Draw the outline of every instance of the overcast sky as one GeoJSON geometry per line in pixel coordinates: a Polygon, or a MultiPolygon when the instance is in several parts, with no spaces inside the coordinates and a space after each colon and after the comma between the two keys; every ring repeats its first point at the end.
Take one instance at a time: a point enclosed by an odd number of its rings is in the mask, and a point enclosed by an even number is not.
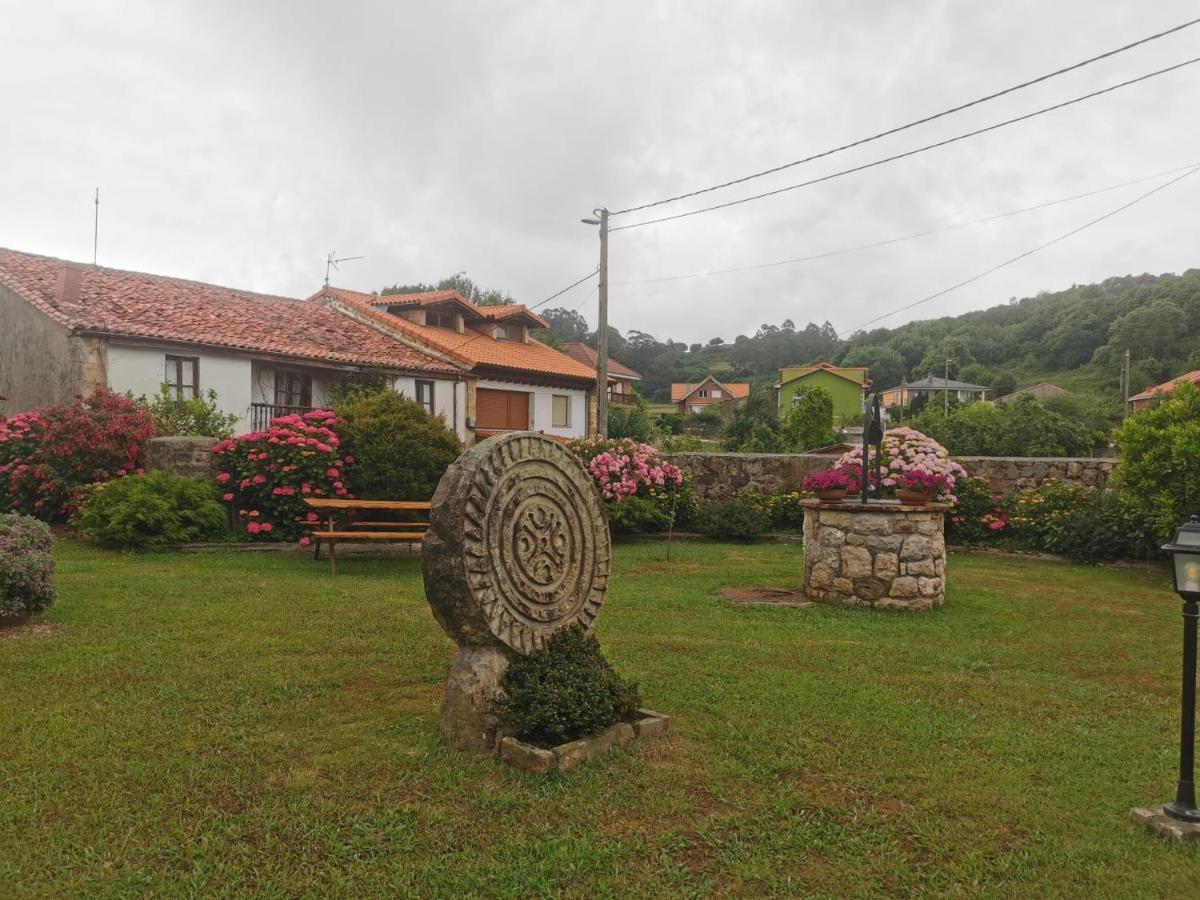
{"type": "MultiPolygon", "coordinates": [[[[596,266],[596,230],[578,222],[598,204],[617,209],[748,174],[950,107],[1198,16],[1195,2],[795,2],[385,2],[1,2],[0,246],[90,262],[94,187],[101,188],[99,262],[303,298],[321,286],[326,252],[367,257],[344,265],[333,282],[363,291],[465,271],[479,283],[533,304],[596,266]]],[[[878,249],[757,271],[637,286],[620,282],[775,261],[898,236],[1103,187],[1200,161],[1199,64],[1041,118],[855,175],[723,211],[616,233],[611,238],[611,323],[689,342],[753,332],[761,322],[828,320],[841,330],[942,289],[1125,203],[1164,178],[1041,211],[878,249]]],[[[1199,173],[1090,230],[955,293],[885,321],[892,325],[1127,273],[1179,271],[1199,265],[1199,173]]],[[[801,181],[967,131],[1200,54],[1200,25],[1094,65],[924,127],[662,211],[683,210],[801,181]]],[[[595,297],[586,286],[550,305],[576,306],[595,323],[595,297]]]]}

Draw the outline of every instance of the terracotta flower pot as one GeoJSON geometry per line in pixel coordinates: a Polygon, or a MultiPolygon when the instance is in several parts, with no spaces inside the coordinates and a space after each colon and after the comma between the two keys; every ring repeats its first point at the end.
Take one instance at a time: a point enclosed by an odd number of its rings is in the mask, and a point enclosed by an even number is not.
{"type": "Polygon", "coordinates": [[[827,502],[834,502],[839,501],[845,498],[847,494],[847,488],[832,488],[834,489],[820,490],[815,492],[817,498],[822,501],[827,502]]]}
{"type": "Polygon", "coordinates": [[[924,492],[909,490],[901,488],[897,488],[896,492],[897,498],[901,503],[913,505],[923,505],[929,503],[931,498],[929,494],[924,492]]]}

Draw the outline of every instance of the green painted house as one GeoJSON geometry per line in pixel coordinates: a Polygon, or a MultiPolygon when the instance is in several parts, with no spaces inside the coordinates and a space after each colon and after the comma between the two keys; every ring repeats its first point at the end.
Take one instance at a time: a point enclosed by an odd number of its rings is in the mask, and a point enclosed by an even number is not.
{"type": "Polygon", "coordinates": [[[840,367],[823,362],[814,365],[789,367],[780,370],[780,379],[775,386],[780,417],[786,415],[804,391],[814,386],[820,386],[830,393],[833,399],[833,417],[835,425],[854,419],[862,414],[863,386],[868,380],[868,369],[864,367],[840,367]]]}

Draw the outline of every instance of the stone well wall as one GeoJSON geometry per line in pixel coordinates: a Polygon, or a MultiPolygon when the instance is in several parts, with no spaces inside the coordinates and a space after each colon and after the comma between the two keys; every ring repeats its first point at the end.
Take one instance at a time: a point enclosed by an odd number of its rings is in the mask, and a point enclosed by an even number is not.
{"type": "Polygon", "coordinates": [[[189,437],[171,436],[153,438],[147,441],[142,450],[146,471],[165,470],[177,476],[207,478],[216,476],[216,457],[210,450],[219,439],[208,437],[189,437]]]}
{"type": "Polygon", "coordinates": [[[944,599],[945,559],[943,516],[947,504],[907,505],[885,501],[863,505],[852,502],[824,503],[814,500],[805,502],[804,543],[804,594],[808,599],[823,603],[914,611],[927,610],[941,605],[944,599]]]}
{"type": "MultiPolygon", "coordinates": [[[[796,491],[806,474],[831,467],[838,457],[811,454],[674,453],[665,457],[692,476],[701,502],[720,502],[744,492],[770,493],[796,491]]],[[[1102,489],[1107,487],[1116,460],[1100,458],[969,457],[957,459],[971,475],[987,479],[998,493],[1027,488],[1052,480],[1102,489]]]]}

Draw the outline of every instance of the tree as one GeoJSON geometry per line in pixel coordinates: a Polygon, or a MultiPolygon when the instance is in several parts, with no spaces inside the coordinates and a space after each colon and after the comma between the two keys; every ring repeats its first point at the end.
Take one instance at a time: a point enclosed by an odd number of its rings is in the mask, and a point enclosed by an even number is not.
{"type": "Polygon", "coordinates": [[[542,330],[551,344],[561,344],[586,341],[590,330],[587,322],[578,311],[556,307],[539,313],[549,324],[549,328],[542,330]]]}
{"type": "Polygon", "coordinates": [[[1011,373],[1002,373],[993,377],[992,384],[993,394],[997,397],[1001,397],[1013,393],[1016,389],[1016,381],[1014,377],[1011,373]]]}
{"type": "Polygon", "coordinates": [[[772,393],[765,391],[752,393],[745,403],[734,408],[725,432],[725,446],[727,450],[738,452],[776,452],[779,448],[779,422],[772,393]],[[749,449],[752,443],[755,448],[770,446],[775,450],[749,449]],[[774,437],[768,439],[763,429],[774,437]]]}
{"type": "Polygon", "coordinates": [[[977,362],[963,366],[958,375],[958,379],[967,383],[989,386],[993,379],[991,371],[985,366],[977,362]]]}
{"type": "Polygon", "coordinates": [[[782,441],[787,450],[802,452],[831,444],[833,436],[833,397],[827,390],[819,386],[814,386],[797,395],[796,402],[784,418],[780,430],[782,441]]]}
{"type": "Polygon", "coordinates": [[[1153,522],[1160,537],[1165,539],[1191,515],[1200,512],[1200,389],[1186,383],[1178,386],[1162,400],[1132,414],[1116,434],[1119,451],[1119,462],[1114,473],[1114,480],[1134,505],[1153,522]]]}
{"type": "Polygon", "coordinates": [[[1176,358],[1179,354],[1183,340],[1187,333],[1187,320],[1183,310],[1174,304],[1164,300],[1156,300],[1148,305],[1135,309],[1116,319],[1110,327],[1107,347],[1117,354],[1123,354],[1127,348],[1134,360],[1153,358],[1164,360],[1176,358]]]}
{"type": "Polygon", "coordinates": [[[876,389],[887,389],[899,385],[907,368],[903,356],[893,348],[886,346],[868,346],[851,348],[843,357],[841,366],[867,366],[869,371],[868,375],[876,389]]]}

